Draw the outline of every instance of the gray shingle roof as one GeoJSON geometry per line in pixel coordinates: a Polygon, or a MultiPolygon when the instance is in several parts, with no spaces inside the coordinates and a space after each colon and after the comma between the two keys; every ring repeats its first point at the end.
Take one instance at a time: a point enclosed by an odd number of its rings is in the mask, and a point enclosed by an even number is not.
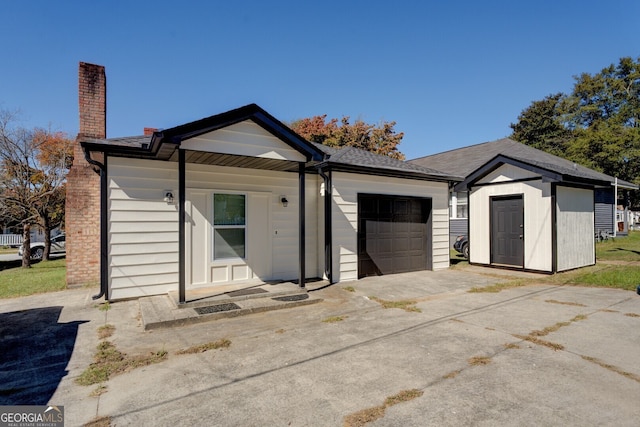
{"type": "Polygon", "coordinates": [[[405,162],[383,155],[377,154],[355,147],[342,147],[336,148],[314,143],[322,151],[329,156],[327,163],[331,165],[341,165],[385,170],[403,173],[410,173],[426,175],[441,179],[456,181],[462,180],[462,176],[453,176],[435,169],[405,162]]]}
{"type": "MultiPolygon", "coordinates": [[[[478,144],[411,160],[408,163],[438,169],[454,175],[467,176],[497,156],[501,155],[531,165],[572,177],[591,180],[614,182],[614,178],[570,161],[523,144],[507,138],[503,138],[495,141],[478,144]]],[[[633,188],[638,188],[634,184],[619,180],[619,184],[633,188]]]]}

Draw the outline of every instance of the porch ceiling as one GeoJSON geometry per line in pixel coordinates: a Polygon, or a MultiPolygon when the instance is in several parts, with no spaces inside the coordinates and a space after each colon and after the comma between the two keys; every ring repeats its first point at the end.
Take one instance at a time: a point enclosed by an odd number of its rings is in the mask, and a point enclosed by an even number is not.
{"type": "MultiPolygon", "coordinates": [[[[298,162],[275,159],[233,155],[227,154],[196,151],[191,151],[187,150],[185,153],[185,159],[186,163],[221,166],[280,171],[298,172],[299,168],[298,162]]],[[[178,162],[178,154],[177,150],[170,156],[169,161],[178,162]]]]}

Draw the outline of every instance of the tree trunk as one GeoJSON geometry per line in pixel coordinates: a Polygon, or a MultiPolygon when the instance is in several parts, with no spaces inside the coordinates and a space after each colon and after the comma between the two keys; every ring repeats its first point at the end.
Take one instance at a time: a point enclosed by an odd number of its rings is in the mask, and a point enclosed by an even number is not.
{"type": "Polygon", "coordinates": [[[50,236],[51,230],[50,222],[48,217],[46,214],[41,216],[43,221],[44,235],[44,251],[42,260],[45,261],[50,259],[51,240],[50,236]]]}
{"type": "Polygon", "coordinates": [[[31,258],[30,239],[30,235],[31,223],[23,223],[23,244],[22,267],[25,268],[31,268],[31,258]]]}

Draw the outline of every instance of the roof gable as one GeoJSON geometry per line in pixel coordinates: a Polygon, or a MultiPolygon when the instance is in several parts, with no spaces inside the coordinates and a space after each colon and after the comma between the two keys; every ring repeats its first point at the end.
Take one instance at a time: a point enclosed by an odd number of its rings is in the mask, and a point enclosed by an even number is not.
{"type": "Polygon", "coordinates": [[[307,161],[321,161],[324,157],[324,153],[312,144],[300,136],[256,104],[250,104],[239,108],[154,133],[149,139],[142,137],[122,138],[98,140],[94,139],[87,139],[80,141],[88,151],[101,151],[128,157],[135,157],[154,158],[162,160],[168,160],[183,142],[246,121],[252,121],[266,131],[300,154],[307,161]]]}
{"type": "Polygon", "coordinates": [[[216,153],[291,161],[306,162],[307,159],[305,155],[272,134],[251,120],[246,120],[225,127],[192,137],[182,141],[181,145],[183,149],[202,152],[216,153]]]}
{"type": "Polygon", "coordinates": [[[498,155],[468,175],[465,180],[455,185],[455,191],[465,191],[476,184],[480,183],[484,178],[489,176],[504,165],[510,165],[523,170],[530,172],[529,179],[533,176],[539,176],[543,182],[560,182],[591,185],[596,186],[609,186],[611,182],[607,179],[590,178],[567,174],[557,171],[553,167],[547,168],[542,165],[538,165],[501,155],[498,155]]]}
{"type": "MultiPolygon", "coordinates": [[[[464,176],[468,178],[471,173],[485,167],[488,163],[497,157],[502,156],[540,170],[561,175],[567,179],[590,182],[613,183],[615,179],[609,175],[590,169],[578,164],[507,138],[474,145],[416,159],[410,160],[409,163],[438,169],[453,174],[464,176]]],[[[631,188],[638,188],[633,184],[624,182],[631,188]]]]}
{"type": "Polygon", "coordinates": [[[192,138],[248,120],[252,121],[277,138],[292,148],[305,156],[306,160],[322,160],[323,153],[314,146],[256,104],[250,104],[245,106],[219,114],[159,132],[157,136],[161,142],[179,144],[184,140],[192,138]]]}

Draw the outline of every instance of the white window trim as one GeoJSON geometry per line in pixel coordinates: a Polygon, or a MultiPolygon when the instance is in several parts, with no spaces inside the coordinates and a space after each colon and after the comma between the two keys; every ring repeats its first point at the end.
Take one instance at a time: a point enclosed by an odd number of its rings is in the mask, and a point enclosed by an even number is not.
{"type": "Polygon", "coordinates": [[[247,193],[243,192],[218,190],[214,190],[211,194],[211,219],[210,223],[211,231],[211,242],[210,246],[211,250],[211,262],[215,264],[217,263],[226,264],[230,262],[246,261],[248,252],[248,220],[247,216],[248,212],[248,202],[249,198],[247,193]],[[241,195],[245,197],[244,214],[244,225],[215,225],[215,194],[234,195],[241,195]],[[237,229],[241,228],[245,230],[244,239],[244,257],[215,258],[215,229],[237,229]]]}
{"type": "Polygon", "coordinates": [[[458,201],[457,192],[451,190],[450,195],[450,203],[451,209],[449,210],[450,212],[450,219],[454,219],[459,220],[464,219],[468,219],[468,209],[469,197],[467,194],[467,216],[465,217],[458,217],[458,201]]]}

